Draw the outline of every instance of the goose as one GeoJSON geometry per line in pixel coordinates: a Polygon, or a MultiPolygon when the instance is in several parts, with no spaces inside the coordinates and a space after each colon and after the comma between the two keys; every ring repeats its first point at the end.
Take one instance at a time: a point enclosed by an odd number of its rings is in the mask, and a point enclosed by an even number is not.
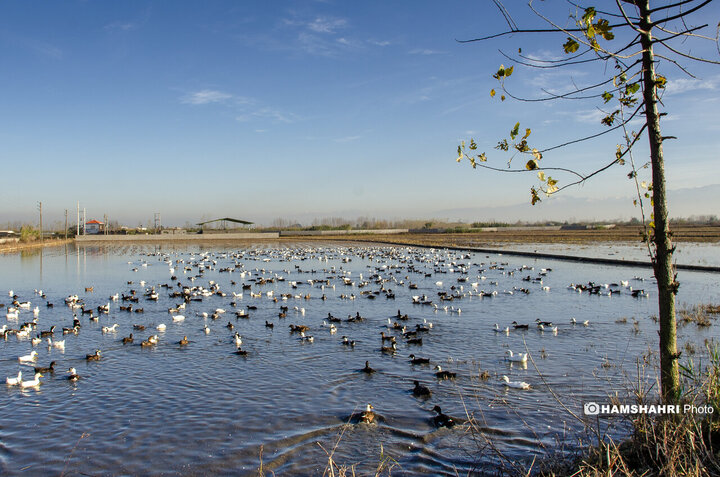
{"type": "Polygon", "coordinates": [[[300,340],[306,342],[310,342],[310,343],[314,342],[314,337],[312,336],[306,336],[304,331],[302,332],[300,332],[300,340]]]}
{"type": "Polygon", "coordinates": [[[80,379],[80,377],[77,373],[76,369],[74,367],[70,367],[68,371],[69,375],[67,377],[68,380],[72,381],[76,381],[80,379]]]}
{"type": "Polygon", "coordinates": [[[210,329],[206,324],[203,329],[203,330],[206,335],[210,333],[210,329]]]}
{"type": "Polygon", "coordinates": [[[6,379],[6,383],[8,386],[12,386],[19,385],[22,381],[22,371],[18,371],[18,373],[16,377],[7,377],[6,379]]]}
{"type": "Polygon", "coordinates": [[[17,360],[22,363],[35,362],[37,359],[38,353],[35,351],[30,351],[32,352],[28,355],[20,356],[17,360]]]}
{"type": "Polygon", "coordinates": [[[535,320],[539,328],[542,324],[543,327],[548,327],[552,326],[552,322],[548,321],[542,321],[538,318],[535,320]]]}
{"type": "Polygon", "coordinates": [[[432,394],[429,388],[425,386],[420,384],[419,381],[415,380],[414,382],[413,395],[420,397],[429,398],[432,394]]]}
{"type": "Polygon", "coordinates": [[[36,373],[35,372],[34,379],[26,381],[21,381],[19,385],[23,388],[31,387],[35,387],[39,385],[40,383],[39,378],[43,376],[41,373],[36,373]]]}
{"type": "Polygon", "coordinates": [[[441,407],[437,405],[433,407],[433,411],[437,413],[437,415],[433,417],[433,424],[437,427],[446,427],[450,428],[455,425],[455,421],[449,416],[442,413],[441,407]]]}
{"type": "Polygon", "coordinates": [[[443,371],[439,365],[438,364],[435,368],[435,374],[438,379],[455,379],[456,377],[456,373],[444,370],[443,371]]]}
{"type": "Polygon", "coordinates": [[[510,380],[505,374],[503,377],[503,384],[507,387],[518,389],[522,389],[526,390],[531,388],[530,384],[520,381],[510,381],[510,380]]]}
{"type": "Polygon", "coordinates": [[[526,363],[528,358],[528,354],[526,353],[519,353],[515,354],[510,350],[506,350],[506,360],[511,362],[526,363]]]}

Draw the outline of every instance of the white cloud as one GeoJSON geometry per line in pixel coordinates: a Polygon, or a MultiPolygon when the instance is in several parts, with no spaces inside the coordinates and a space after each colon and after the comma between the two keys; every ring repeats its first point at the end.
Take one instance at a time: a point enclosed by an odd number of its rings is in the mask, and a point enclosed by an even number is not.
{"type": "Polygon", "coordinates": [[[199,105],[217,103],[224,103],[232,99],[234,95],[215,90],[206,90],[190,93],[182,98],[181,101],[186,104],[199,105]]]}
{"type": "Polygon", "coordinates": [[[347,23],[346,19],[327,17],[319,17],[314,20],[306,25],[308,29],[317,33],[333,33],[336,31],[345,27],[347,23]]]}
{"type": "Polygon", "coordinates": [[[335,139],[334,141],[338,143],[346,143],[355,141],[360,139],[363,136],[356,135],[358,136],[349,136],[335,139]]]}
{"type": "Polygon", "coordinates": [[[665,90],[665,94],[671,95],[700,90],[717,90],[720,83],[720,79],[718,77],[707,80],[684,78],[668,80],[665,90]]]}
{"type": "Polygon", "coordinates": [[[433,55],[440,54],[444,53],[442,51],[427,49],[414,49],[409,52],[410,54],[425,55],[433,55]]]}

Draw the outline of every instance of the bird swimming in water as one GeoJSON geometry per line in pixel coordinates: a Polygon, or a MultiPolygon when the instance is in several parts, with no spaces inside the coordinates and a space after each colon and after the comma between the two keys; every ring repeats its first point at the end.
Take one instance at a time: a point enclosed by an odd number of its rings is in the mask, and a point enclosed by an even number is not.
{"type": "Polygon", "coordinates": [[[371,374],[376,372],[377,371],[369,366],[369,361],[366,361],[365,363],[365,367],[360,370],[360,371],[365,373],[367,374],[371,374]]]}
{"type": "Polygon", "coordinates": [[[456,423],[451,417],[447,415],[442,413],[441,407],[437,405],[433,407],[433,411],[437,413],[437,415],[433,417],[433,424],[437,427],[445,427],[449,428],[453,427],[456,423]]]}
{"type": "Polygon", "coordinates": [[[419,381],[415,380],[414,383],[413,394],[417,397],[422,397],[429,398],[432,394],[429,388],[425,386],[420,384],[419,381]]]}

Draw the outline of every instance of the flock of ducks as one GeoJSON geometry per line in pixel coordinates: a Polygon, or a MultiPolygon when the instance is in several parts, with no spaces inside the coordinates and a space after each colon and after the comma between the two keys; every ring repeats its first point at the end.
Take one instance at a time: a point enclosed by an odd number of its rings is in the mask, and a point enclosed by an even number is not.
{"type": "MultiPolygon", "coordinates": [[[[45,341],[50,349],[65,351],[66,340],[84,332],[81,318],[97,323],[101,318],[112,323],[100,326],[100,335],[114,336],[126,328],[130,333],[117,339],[122,346],[155,347],[168,344],[183,347],[192,346],[193,340],[186,335],[177,342],[165,343],[159,336],[169,328],[165,321],[180,326],[187,322],[197,323],[198,334],[211,334],[210,322],[227,322],[228,345],[236,355],[247,357],[258,351],[243,348],[243,336],[234,328],[244,321],[259,317],[271,331],[289,316],[302,319],[311,314],[313,300],[339,299],[343,301],[383,299],[384,303],[404,296],[414,315],[424,312],[461,314],[460,301],[472,297],[491,299],[500,295],[526,295],[536,291],[548,293],[551,289],[542,282],[552,269],[543,269],[535,276],[520,277],[524,284],[498,293],[499,281],[486,278],[486,273],[492,271],[510,277],[528,273],[533,267],[510,268],[507,263],[472,263],[470,255],[432,250],[428,253],[406,248],[289,249],[247,250],[236,252],[206,252],[184,256],[155,253],[131,265],[133,273],[149,266],[151,258],[167,265],[170,279],[167,283],[127,282],[127,290],[113,292],[105,301],[96,298],[94,286],[86,287],[85,294],[71,294],[63,299],[73,323],[62,327],[63,340],[57,339],[59,323],[43,329],[38,306],[9,290],[10,305],[0,304],[8,323],[0,328],[0,336],[6,340],[13,336],[35,348],[45,341]],[[331,260],[349,264],[356,256],[377,264],[360,273],[328,264],[331,260]],[[443,274],[450,278],[434,281],[435,297],[429,289],[422,295],[399,294],[400,289],[419,290],[422,279],[443,274]],[[286,266],[281,272],[263,268],[246,269],[244,262],[249,260],[286,266]],[[231,275],[227,289],[206,277],[211,272],[231,275]],[[161,297],[172,305],[165,312],[158,310],[161,297]],[[136,319],[147,315],[162,322],[153,324],[136,319]],[[271,304],[258,311],[259,299],[271,304]],[[223,301],[222,306],[208,304],[223,301]],[[310,263],[320,263],[316,270],[310,263]],[[138,339],[135,333],[147,335],[138,339]]],[[[402,349],[415,350],[408,355],[410,369],[425,365],[434,367],[432,376],[441,386],[443,381],[457,379],[457,373],[443,369],[429,357],[419,355],[424,345],[432,343],[435,325],[426,318],[413,317],[399,310],[390,317],[362,316],[359,311],[344,318],[328,313],[326,317],[312,317],[318,325],[290,323],[285,327],[303,344],[312,345],[318,332],[337,340],[339,346],[349,349],[374,350],[378,358],[398,355],[402,349]],[[376,346],[351,335],[364,324],[378,327],[376,346]],[[340,338],[334,337],[340,328],[345,334],[340,338]]],[[[39,353],[33,349],[18,358],[20,371],[6,379],[7,387],[38,388],[44,376],[54,374],[56,361],[45,367],[36,366],[39,353]],[[33,378],[23,380],[23,370],[33,378]]],[[[570,285],[573,290],[592,294],[619,293],[624,287],[637,297],[646,296],[623,282],[619,285],[570,285]]],[[[420,380],[424,377],[413,371],[412,387],[407,391],[422,401],[432,399],[433,390],[420,380]]],[[[437,427],[452,427],[460,420],[444,415],[439,405],[433,405],[431,423],[437,427]]],[[[369,402],[363,411],[350,417],[352,422],[375,423],[381,420],[369,402]]],[[[529,390],[532,385],[503,375],[499,384],[507,388],[529,390]]],[[[508,349],[502,358],[509,363],[528,363],[528,353],[515,353],[508,349]]],[[[494,326],[495,333],[529,330],[532,325],[513,322],[506,327],[494,326]]],[[[558,333],[558,325],[537,318],[534,325],[539,332],[558,333]]],[[[84,356],[85,362],[102,361],[104,355],[100,348],[84,356]]],[[[49,310],[57,305],[40,290],[34,291],[49,310]]],[[[81,378],[71,365],[63,379],[75,382],[81,378]]],[[[371,376],[377,372],[367,359],[359,371],[371,376]]],[[[589,321],[579,322],[572,318],[571,325],[589,326],[589,321]]]]}

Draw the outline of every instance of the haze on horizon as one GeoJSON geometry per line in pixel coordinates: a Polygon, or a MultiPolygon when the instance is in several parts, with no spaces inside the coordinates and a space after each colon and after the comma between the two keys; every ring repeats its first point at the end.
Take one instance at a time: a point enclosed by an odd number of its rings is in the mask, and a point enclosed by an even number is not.
{"type": "MultiPolygon", "coordinates": [[[[487,92],[496,85],[491,75],[505,59],[496,50],[518,51],[535,58],[560,58],[564,37],[515,36],[496,41],[462,45],[455,41],[502,30],[504,21],[492,2],[247,2],[219,1],[208,4],[182,0],[170,3],[65,1],[39,4],[7,1],[0,6],[0,57],[4,66],[0,153],[6,172],[0,195],[0,222],[36,220],[38,201],[43,203],[45,223],[63,220],[65,208],[73,218],[78,200],[90,219],[105,216],[129,225],[146,222],[159,212],[166,226],[227,216],[268,224],[280,217],[305,223],[323,217],[398,219],[448,218],[469,220],[626,219],[633,216],[633,183],[626,178],[628,168],[617,167],[534,208],[528,204],[532,175],[497,174],[454,163],[458,143],[471,137],[501,165],[493,147],[520,120],[540,146],[549,146],[602,130],[594,102],[553,102],[540,105],[492,100],[487,92]]],[[[665,144],[668,186],[679,197],[693,197],[670,206],[673,216],[720,215],[718,167],[720,71],[716,66],[690,64],[694,79],[665,64],[661,73],[668,77],[663,134],[679,137],[665,144]]],[[[545,164],[569,166],[586,172],[608,162],[620,137],[612,134],[545,155],[545,164]]],[[[541,88],[558,89],[595,80],[594,72],[585,70],[544,72],[516,67],[513,87],[533,97],[541,88]]],[[[554,18],[568,18],[570,4],[543,2],[541,8],[554,18]]],[[[523,5],[511,9],[518,25],[536,24],[523,5]]],[[[718,56],[711,43],[694,53],[718,56]]],[[[648,154],[643,144],[635,155],[641,163],[648,154]]],[[[718,16],[720,5],[709,5],[709,12],[718,16]]]]}

